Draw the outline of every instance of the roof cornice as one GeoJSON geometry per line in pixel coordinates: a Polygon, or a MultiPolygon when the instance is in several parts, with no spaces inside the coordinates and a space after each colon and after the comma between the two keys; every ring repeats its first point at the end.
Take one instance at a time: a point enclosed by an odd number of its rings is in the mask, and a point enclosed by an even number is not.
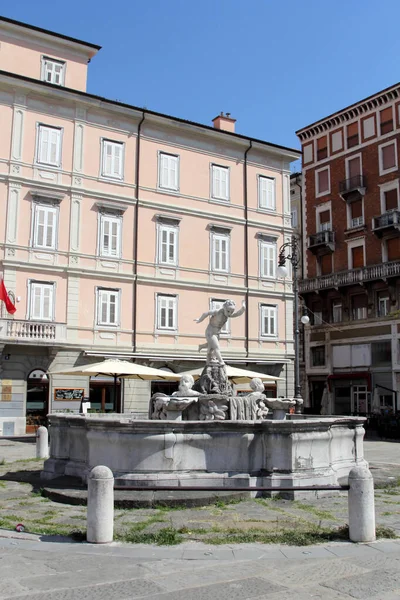
{"type": "Polygon", "coordinates": [[[332,129],[336,128],[343,124],[367,113],[370,111],[383,106],[400,97],[400,82],[345,108],[303,128],[295,131],[301,142],[305,141],[332,129]]]}
{"type": "Polygon", "coordinates": [[[99,108],[103,103],[105,108],[111,107],[120,111],[126,115],[134,116],[139,119],[142,116],[149,117],[151,120],[165,123],[169,122],[175,125],[180,124],[190,128],[196,128],[203,133],[225,141],[229,140],[239,142],[245,142],[248,146],[252,141],[252,150],[268,151],[285,159],[290,162],[298,159],[301,155],[301,151],[232,132],[214,128],[214,127],[157,112],[112,100],[82,91],[51,84],[46,82],[5,71],[0,70],[0,81],[9,79],[11,84],[15,86],[18,83],[22,86],[31,90],[36,87],[39,91],[45,91],[59,98],[65,95],[73,99],[78,99],[89,105],[96,104],[99,108]]]}

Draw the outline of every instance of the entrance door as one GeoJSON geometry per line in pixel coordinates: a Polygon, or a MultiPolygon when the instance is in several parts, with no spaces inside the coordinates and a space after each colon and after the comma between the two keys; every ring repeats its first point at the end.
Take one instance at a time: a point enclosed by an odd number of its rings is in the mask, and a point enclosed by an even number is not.
{"type": "Polygon", "coordinates": [[[49,389],[49,382],[45,371],[40,369],[36,369],[28,374],[27,384],[26,407],[27,424],[36,425],[45,424],[48,411],[49,389]],[[32,423],[28,423],[28,421],[32,421],[32,423]]]}
{"type": "Polygon", "coordinates": [[[370,399],[370,395],[368,392],[366,385],[354,385],[352,389],[352,405],[353,409],[352,412],[358,415],[365,415],[371,413],[370,399]]]}
{"type": "Polygon", "coordinates": [[[334,414],[341,415],[350,415],[352,411],[351,392],[351,386],[344,386],[342,387],[335,387],[335,399],[334,414]]]}
{"type": "Polygon", "coordinates": [[[312,381],[311,384],[310,396],[311,404],[311,414],[320,414],[321,406],[321,402],[324,390],[326,386],[325,381],[312,381]]]}

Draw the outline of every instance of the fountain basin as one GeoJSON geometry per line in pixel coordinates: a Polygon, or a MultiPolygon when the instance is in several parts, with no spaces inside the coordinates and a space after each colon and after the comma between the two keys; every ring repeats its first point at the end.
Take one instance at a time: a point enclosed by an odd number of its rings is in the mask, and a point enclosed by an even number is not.
{"type": "MultiPolygon", "coordinates": [[[[224,486],[228,490],[238,486],[274,486],[336,485],[347,482],[348,474],[352,467],[366,465],[363,455],[364,417],[327,417],[278,421],[204,421],[130,420],[119,415],[107,416],[58,414],[49,416],[50,432],[50,457],[44,464],[43,479],[50,479],[64,475],[77,476],[86,482],[91,469],[98,465],[108,466],[113,472],[117,485],[181,486],[188,485],[209,485],[224,486]]],[[[309,493],[298,490],[290,496],[297,498],[309,497],[309,493]]]]}

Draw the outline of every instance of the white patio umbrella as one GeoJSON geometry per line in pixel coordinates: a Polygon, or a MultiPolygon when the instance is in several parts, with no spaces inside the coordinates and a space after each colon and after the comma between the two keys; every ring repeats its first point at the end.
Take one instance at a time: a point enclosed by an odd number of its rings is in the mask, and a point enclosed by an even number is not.
{"type": "Polygon", "coordinates": [[[122,377],[130,379],[153,380],[179,380],[182,375],[148,367],[136,363],[115,359],[107,359],[103,361],[86,365],[59,370],[54,370],[48,371],[48,375],[94,376],[99,375],[112,376],[114,379],[114,397],[116,398],[117,379],[122,377]]]}
{"type": "Polygon", "coordinates": [[[372,402],[371,411],[374,414],[380,414],[381,412],[380,396],[379,395],[378,387],[376,386],[374,389],[372,402]]]}
{"type": "MultiPolygon", "coordinates": [[[[250,381],[254,378],[260,378],[261,380],[266,382],[269,381],[273,382],[282,379],[282,378],[251,371],[250,370],[240,369],[229,365],[225,365],[227,376],[230,379],[236,384],[242,383],[246,383],[250,381]]],[[[204,366],[199,368],[179,373],[180,376],[191,374],[195,380],[199,378],[203,372],[204,366]]]]}

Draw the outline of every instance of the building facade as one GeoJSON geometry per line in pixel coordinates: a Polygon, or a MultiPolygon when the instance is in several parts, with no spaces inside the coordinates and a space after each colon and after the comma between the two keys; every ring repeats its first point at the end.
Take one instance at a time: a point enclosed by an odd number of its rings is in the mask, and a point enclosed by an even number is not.
{"type": "Polygon", "coordinates": [[[0,328],[2,394],[0,400],[0,434],[23,432],[26,416],[76,408],[82,395],[105,409],[146,414],[150,390],[148,382],[121,381],[118,398],[114,398],[108,380],[100,378],[46,377],[47,369],[63,369],[114,356],[177,372],[203,364],[197,349],[204,340],[204,324],[198,325],[193,320],[230,297],[239,306],[244,299],[248,309],[243,317],[231,321],[221,335],[221,346],[226,361],[281,377],[277,393],[285,396],[293,390],[292,282],[276,279],[277,247],[291,237],[290,190],[290,162],[298,158],[298,151],[235,134],[235,120],[223,113],[214,119],[213,128],[113,101],[86,93],[87,66],[100,47],[4,18],[0,22],[0,61],[0,201],[5,218],[0,233],[1,265],[5,284],[18,309],[11,317],[2,305],[0,328]]]}
{"type": "Polygon", "coordinates": [[[400,88],[397,84],[298,131],[303,151],[303,170],[304,276],[300,289],[309,312],[311,326],[307,329],[305,361],[308,393],[315,413],[322,409],[335,414],[367,414],[380,410],[393,411],[399,409],[398,394],[400,383],[399,341],[400,329],[400,242],[399,181],[400,88]]]}

